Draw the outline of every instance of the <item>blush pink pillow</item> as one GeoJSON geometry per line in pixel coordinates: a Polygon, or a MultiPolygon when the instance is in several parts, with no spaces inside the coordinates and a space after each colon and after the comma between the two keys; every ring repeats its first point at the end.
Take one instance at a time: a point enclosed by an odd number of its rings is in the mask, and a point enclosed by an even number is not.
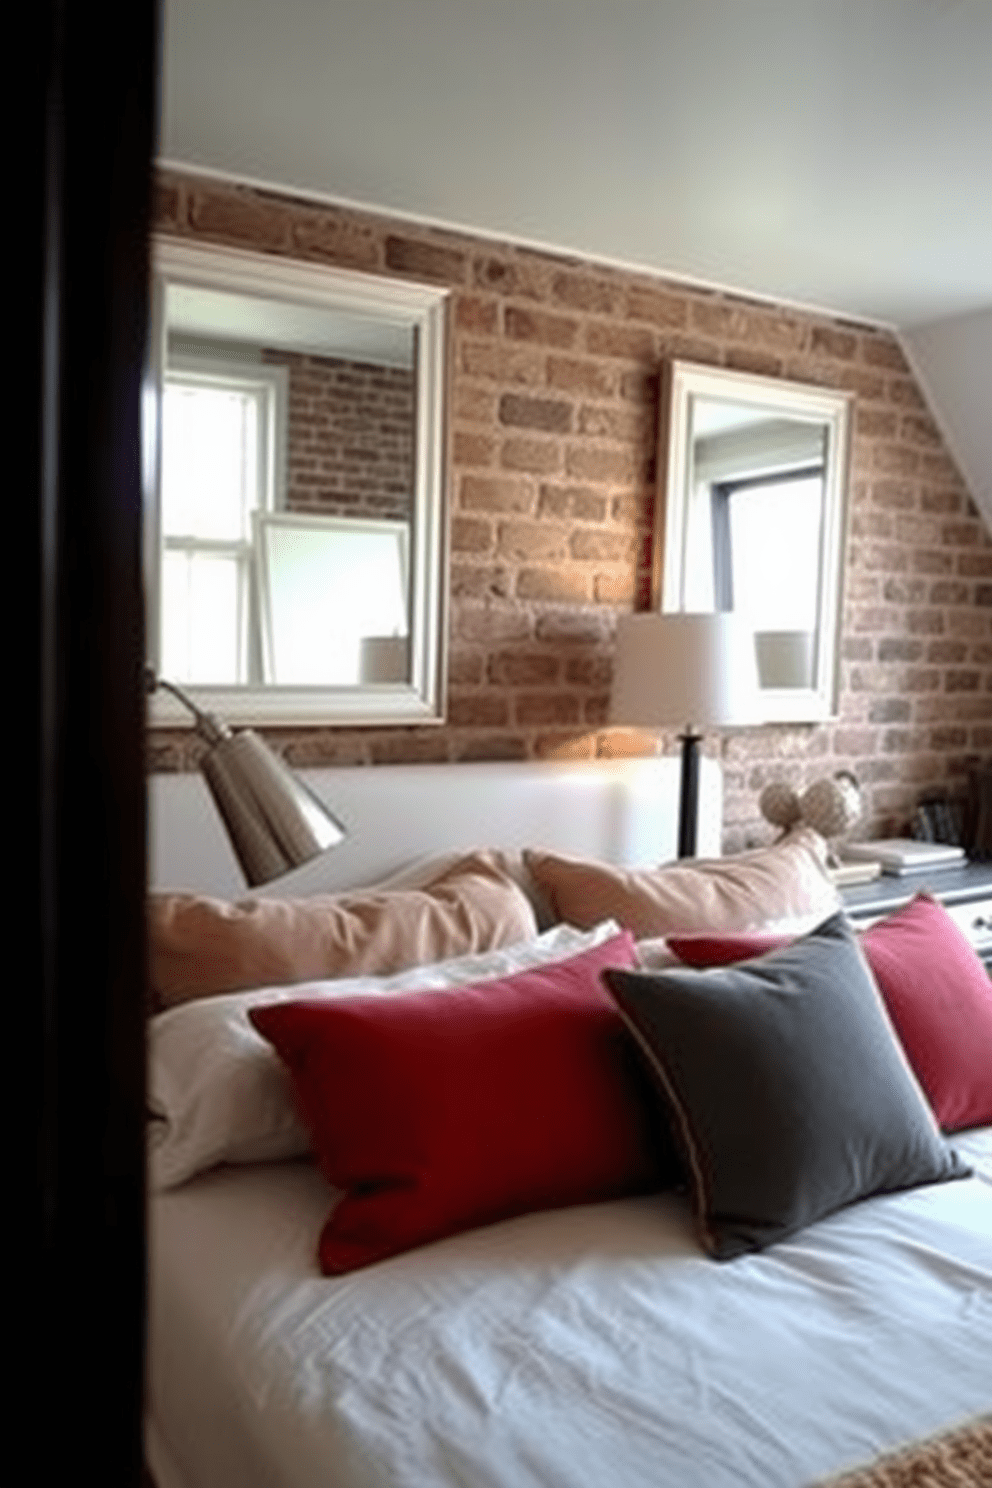
{"type": "Polygon", "coordinates": [[[159,1010],[198,998],[258,987],[332,978],[390,974],[411,967],[504,947],[537,935],[537,925],[529,900],[495,853],[477,852],[461,858],[418,887],[388,890],[373,888],[298,899],[247,898],[233,903],[191,894],[159,893],[148,896],[149,981],[159,1010]]]}
{"type": "Polygon", "coordinates": [[[565,960],[468,987],[407,995],[378,994],[255,1006],[248,1017],[286,1063],[323,1173],[343,1194],[324,1226],[318,1250],[325,1273],[346,1272],[456,1232],[533,1210],[599,1200],[661,1186],[666,1168],[654,1130],[654,1099],[634,1045],[600,979],[605,968],[633,966],[636,953],[629,933],[565,960]]]}
{"type": "MultiPolygon", "coordinates": [[[[860,942],[905,1052],[943,1130],[950,1131],[992,1123],[992,981],[966,936],[939,902],[922,893],[905,906],[861,932],[860,942]]],[[[697,967],[725,965],[755,957],[788,942],[793,937],[757,934],[713,935],[669,936],[667,946],[686,964],[697,967]]]]}
{"type": "Polygon", "coordinates": [[[533,849],[524,850],[524,862],[541,895],[551,906],[558,919],[587,929],[605,919],[615,919],[639,940],[695,931],[743,932],[762,926],[793,935],[809,931],[841,907],[838,892],[828,873],[825,841],[810,828],[799,828],[775,844],[716,859],[687,859],[657,867],[630,868],[533,849]]]}

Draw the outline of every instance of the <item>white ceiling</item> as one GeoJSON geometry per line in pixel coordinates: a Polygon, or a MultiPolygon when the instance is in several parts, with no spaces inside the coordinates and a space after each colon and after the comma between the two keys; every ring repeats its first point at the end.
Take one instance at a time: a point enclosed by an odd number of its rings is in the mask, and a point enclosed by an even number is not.
{"type": "Polygon", "coordinates": [[[992,3],[988,0],[166,0],[161,155],[170,160],[904,327],[992,308],[992,3]]]}

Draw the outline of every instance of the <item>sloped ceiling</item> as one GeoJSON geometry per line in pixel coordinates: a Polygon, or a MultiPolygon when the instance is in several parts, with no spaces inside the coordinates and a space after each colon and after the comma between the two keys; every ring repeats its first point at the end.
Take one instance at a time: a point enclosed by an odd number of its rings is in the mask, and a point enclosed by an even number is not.
{"type": "Polygon", "coordinates": [[[810,306],[898,327],[977,500],[992,520],[992,8],[988,0],[280,0],[165,0],[161,148],[162,159],[810,306]]]}

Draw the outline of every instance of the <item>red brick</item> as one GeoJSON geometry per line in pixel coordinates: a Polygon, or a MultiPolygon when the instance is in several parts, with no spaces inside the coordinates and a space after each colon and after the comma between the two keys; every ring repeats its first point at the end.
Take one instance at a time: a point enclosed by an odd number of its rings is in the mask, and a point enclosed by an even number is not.
{"type": "Polygon", "coordinates": [[[571,520],[601,522],[607,517],[607,499],[594,488],[587,486],[561,486],[542,484],[539,491],[538,504],[538,516],[561,520],[571,520]]]}
{"type": "Polygon", "coordinates": [[[287,248],[290,240],[290,215],[281,205],[263,199],[246,190],[237,188],[217,188],[206,186],[193,190],[189,196],[189,224],[204,235],[253,248],[272,249],[287,248]]]}
{"type": "Polygon", "coordinates": [[[935,445],[940,443],[940,435],[936,423],[927,415],[910,415],[903,418],[901,422],[901,432],[904,439],[913,444],[935,445]]]}
{"type": "Polygon", "coordinates": [[[370,228],[357,224],[340,213],[314,213],[292,223],[292,242],[304,258],[326,261],[331,264],[367,270],[381,268],[382,257],[378,237],[370,228]]]}
{"type": "Polygon", "coordinates": [[[822,354],[847,361],[853,359],[856,354],[858,346],[858,337],[852,332],[831,327],[813,326],[810,337],[810,351],[814,354],[822,354]]]}
{"type": "Polygon", "coordinates": [[[892,336],[880,333],[866,335],[862,341],[862,358],[867,364],[901,372],[908,371],[906,359],[898,344],[892,336]]]}
{"type": "Polygon", "coordinates": [[[457,516],[452,520],[451,533],[451,544],[453,553],[462,554],[482,554],[493,551],[493,531],[491,523],[479,519],[457,516]]]}
{"type": "Polygon", "coordinates": [[[626,313],[629,319],[640,320],[665,328],[682,328],[687,324],[688,314],[685,296],[652,289],[636,287],[629,291],[626,302],[626,313]]]}
{"type": "Polygon", "coordinates": [[[549,387],[591,398],[608,399],[616,396],[618,389],[618,374],[615,368],[604,362],[577,358],[568,358],[551,355],[547,361],[546,379],[549,387]]]}
{"type": "Polygon", "coordinates": [[[459,294],[455,301],[455,323],[456,329],[477,334],[496,334],[499,327],[499,301],[495,298],[483,298],[479,296],[467,294],[459,294]]]}
{"type": "Polygon", "coordinates": [[[500,463],[504,469],[539,475],[552,474],[562,469],[562,449],[557,441],[517,437],[504,439],[500,453],[500,463]]]}
{"type": "Polygon", "coordinates": [[[570,403],[558,400],[517,394],[505,394],[500,398],[498,414],[500,422],[505,425],[560,433],[571,432],[574,412],[570,403]]]}
{"type": "Polygon", "coordinates": [[[513,591],[513,571],[505,565],[478,565],[453,561],[450,574],[450,595],[452,600],[475,599],[511,599],[513,591]]]}
{"type": "Polygon", "coordinates": [[[529,615],[512,604],[465,604],[459,607],[453,629],[455,635],[465,641],[474,643],[495,644],[524,643],[531,639],[531,620],[529,615]]]}
{"type": "Polygon", "coordinates": [[[566,558],[569,552],[567,533],[565,527],[552,527],[542,522],[501,522],[498,533],[498,550],[501,556],[515,561],[547,561],[566,558]]]}
{"type": "Polygon", "coordinates": [[[394,234],[387,236],[385,243],[385,263],[387,268],[397,273],[446,284],[463,284],[466,279],[467,261],[465,251],[436,243],[426,242],[421,239],[394,234]]]}
{"type": "Polygon", "coordinates": [[[654,359],[655,353],[655,341],[653,333],[639,328],[603,322],[590,324],[585,334],[585,348],[591,355],[624,359],[633,361],[654,359]]]}
{"type": "Polygon", "coordinates": [[[574,559],[630,563],[636,552],[636,541],[626,534],[591,528],[576,528],[569,539],[569,550],[574,559]]]}
{"type": "Polygon", "coordinates": [[[491,424],[495,422],[497,404],[495,394],[491,388],[472,383],[466,380],[458,383],[453,394],[451,410],[453,420],[491,424]]]}
{"type": "Polygon", "coordinates": [[[523,479],[506,476],[485,476],[465,475],[461,482],[461,505],[465,510],[486,511],[494,513],[518,512],[522,513],[531,511],[534,504],[534,493],[529,483],[523,479]]]}
{"type": "Polygon", "coordinates": [[[577,332],[577,321],[548,313],[508,306],[504,313],[504,328],[506,335],[516,340],[524,340],[559,349],[570,349],[575,343],[577,332]]]}
{"type": "Polygon", "coordinates": [[[571,444],[567,449],[565,467],[568,475],[581,480],[613,482],[628,481],[637,474],[639,465],[644,458],[637,453],[624,448],[607,447],[588,444],[571,444]]]}
{"type": "Polygon", "coordinates": [[[525,567],[519,571],[516,592],[518,599],[584,603],[592,598],[592,589],[589,577],[585,570],[575,565],[566,567],[550,568],[525,567]]]}
{"type": "Polygon", "coordinates": [[[934,641],[927,647],[926,660],[930,663],[936,665],[961,664],[966,660],[968,648],[964,641],[943,639],[938,641],[934,641]]]}
{"type": "Polygon", "coordinates": [[[726,363],[731,370],[753,373],[757,375],[774,377],[781,376],[783,371],[782,359],[777,355],[757,348],[743,347],[733,347],[727,352],[726,363]]]}
{"type": "Polygon", "coordinates": [[[591,405],[585,405],[579,412],[578,433],[596,438],[605,438],[627,443],[644,440],[650,434],[644,411],[640,408],[614,408],[591,405]]]}
{"type": "Polygon", "coordinates": [[[627,567],[613,572],[602,572],[596,575],[593,582],[593,597],[597,603],[615,606],[630,606],[635,600],[635,577],[627,567]]]}
{"type": "Polygon", "coordinates": [[[612,629],[602,615],[593,610],[575,610],[546,611],[537,618],[535,625],[535,637],[541,641],[580,646],[594,646],[610,640],[612,636],[612,629]]]}
{"type": "Polygon", "coordinates": [[[545,653],[530,653],[517,651],[500,653],[490,658],[487,671],[489,682],[499,687],[531,687],[549,685],[558,682],[562,667],[555,656],[545,653]]]}
{"type": "Polygon", "coordinates": [[[511,249],[506,257],[485,255],[474,260],[472,270],[472,280],[478,287],[496,292],[502,296],[542,301],[549,298],[554,265],[541,255],[521,253],[511,249]]]}
{"type": "Polygon", "coordinates": [[[453,436],[452,453],[454,463],[459,466],[470,466],[483,467],[491,465],[494,461],[497,445],[495,437],[487,433],[472,432],[463,430],[456,430],[453,436]]]}
{"type": "Polygon", "coordinates": [[[540,352],[529,346],[515,346],[497,342],[464,342],[460,352],[461,370],[470,377],[488,378],[499,382],[532,386],[542,385],[544,378],[544,358],[540,352]]]}
{"type": "Polygon", "coordinates": [[[505,697],[488,690],[461,691],[453,688],[449,696],[447,720],[451,728],[468,727],[489,729],[506,726],[510,721],[509,703],[505,697]]]}
{"type": "Polygon", "coordinates": [[[553,276],[551,293],[554,300],[570,309],[614,316],[618,311],[622,296],[622,288],[618,282],[578,272],[563,271],[553,276]]]}

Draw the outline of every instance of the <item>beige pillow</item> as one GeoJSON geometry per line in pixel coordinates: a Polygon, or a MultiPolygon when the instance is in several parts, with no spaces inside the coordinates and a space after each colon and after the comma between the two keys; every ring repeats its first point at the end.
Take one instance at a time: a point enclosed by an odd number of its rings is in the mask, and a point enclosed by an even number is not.
{"type": "Polygon", "coordinates": [[[414,888],[365,890],[293,900],[246,899],[233,903],[191,894],[156,893],[149,896],[150,981],[153,996],[159,1009],[201,997],[258,987],[337,977],[384,976],[410,967],[503,947],[538,934],[529,899],[493,854],[480,852],[457,860],[431,881],[414,888]]]}
{"type": "Polygon", "coordinates": [[[532,850],[524,851],[524,861],[538,888],[550,901],[558,918],[584,929],[612,917],[641,940],[675,933],[711,930],[733,931],[760,928],[803,933],[838,909],[839,895],[827,872],[826,844],[814,830],[802,827],[774,845],[722,858],[685,860],[657,868],[629,869],[532,850]]]}

